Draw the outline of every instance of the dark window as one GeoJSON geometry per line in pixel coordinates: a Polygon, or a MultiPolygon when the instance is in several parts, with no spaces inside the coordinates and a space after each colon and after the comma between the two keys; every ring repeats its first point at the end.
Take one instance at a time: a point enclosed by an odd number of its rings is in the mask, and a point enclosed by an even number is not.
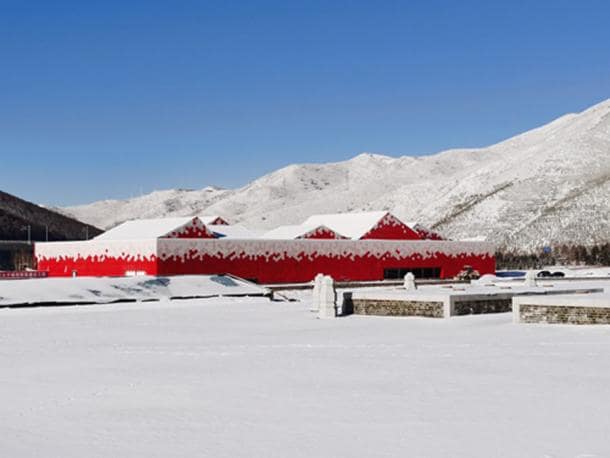
{"type": "Polygon", "coordinates": [[[396,268],[390,268],[384,269],[384,279],[403,279],[408,272],[412,272],[415,278],[420,279],[427,279],[440,278],[441,271],[440,267],[426,267],[418,268],[398,267],[396,268]]]}
{"type": "Polygon", "coordinates": [[[0,253],[0,270],[13,270],[14,268],[13,257],[9,251],[1,250],[0,253]]]}

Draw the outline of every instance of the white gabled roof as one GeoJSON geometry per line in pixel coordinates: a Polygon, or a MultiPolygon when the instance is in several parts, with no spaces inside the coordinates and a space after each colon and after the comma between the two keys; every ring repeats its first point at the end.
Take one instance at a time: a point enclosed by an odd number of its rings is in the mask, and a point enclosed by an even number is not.
{"type": "Polygon", "coordinates": [[[300,225],[283,225],[285,226],[280,226],[265,233],[260,238],[267,239],[274,239],[283,240],[294,239],[298,237],[304,233],[303,227],[300,225]]]}
{"type": "Polygon", "coordinates": [[[261,235],[260,231],[251,230],[241,225],[205,225],[209,230],[214,233],[215,236],[219,238],[234,239],[258,239],[261,235]]]}
{"type": "Polygon", "coordinates": [[[377,211],[375,212],[343,213],[335,214],[326,214],[312,215],[305,221],[304,225],[315,226],[325,226],[338,233],[353,240],[358,240],[373,228],[388,212],[386,211],[377,211]]]}
{"type": "Polygon", "coordinates": [[[283,240],[294,239],[304,234],[310,230],[306,228],[302,225],[283,225],[269,231],[263,234],[260,238],[267,239],[274,239],[283,240]]]}
{"type": "MultiPolygon", "coordinates": [[[[261,238],[266,239],[291,240],[304,236],[309,233],[319,230],[325,230],[337,233],[325,225],[312,225],[305,223],[300,225],[288,225],[280,226],[262,235],[261,238]]],[[[342,233],[337,235],[342,236],[342,233]]]]}
{"type": "Polygon", "coordinates": [[[96,237],[94,240],[124,240],[147,239],[152,239],[159,238],[179,229],[188,224],[197,217],[189,217],[160,218],[156,219],[142,219],[127,221],[111,229],[96,237]]]}

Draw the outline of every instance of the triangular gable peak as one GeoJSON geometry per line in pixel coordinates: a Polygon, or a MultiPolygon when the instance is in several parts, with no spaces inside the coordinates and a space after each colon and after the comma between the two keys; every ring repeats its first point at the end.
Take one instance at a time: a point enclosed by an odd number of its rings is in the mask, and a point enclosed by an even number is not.
{"type": "Polygon", "coordinates": [[[397,240],[417,240],[422,238],[420,236],[416,231],[412,229],[393,215],[388,212],[367,232],[360,239],[374,239],[397,240]]]}
{"type": "Polygon", "coordinates": [[[385,214],[385,212],[361,212],[357,213],[321,214],[310,216],[302,225],[312,227],[324,226],[341,235],[353,240],[358,240],[372,228],[385,214]]]}
{"type": "Polygon", "coordinates": [[[347,239],[347,238],[335,231],[321,224],[320,226],[308,231],[301,235],[295,238],[300,239],[347,239]]]}
{"type": "Polygon", "coordinates": [[[305,224],[310,225],[323,225],[329,228],[335,232],[353,240],[368,239],[411,240],[416,240],[420,238],[417,233],[388,212],[382,211],[375,212],[346,213],[338,214],[331,214],[313,215],[306,220],[305,224]]]}
{"type": "Polygon", "coordinates": [[[200,218],[194,217],[184,224],[159,237],[160,238],[199,239],[216,238],[215,234],[210,230],[207,227],[200,218]]]}
{"type": "Polygon", "coordinates": [[[225,219],[220,216],[216,215],[203,215],[197,217],[206,225],[229,225],[230,223],[225,219]]]}

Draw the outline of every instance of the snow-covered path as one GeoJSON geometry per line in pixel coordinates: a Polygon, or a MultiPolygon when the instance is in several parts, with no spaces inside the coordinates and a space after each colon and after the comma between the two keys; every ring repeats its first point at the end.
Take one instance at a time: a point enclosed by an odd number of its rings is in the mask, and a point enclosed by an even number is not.
{"type": "Polygon", "coordinates": [[[274,303],[261,299],[212,299],[158,303],[77,307],[0,310],[0,456],[5,457],[165,457],[176,456],[237,457],[547,457],[610,457],[610,327],[530,326],[512,325],[510,314],[475,316],[442,320],[407,318],[352,317],[322,321],[307,311],[308,303],[274,303]]]}

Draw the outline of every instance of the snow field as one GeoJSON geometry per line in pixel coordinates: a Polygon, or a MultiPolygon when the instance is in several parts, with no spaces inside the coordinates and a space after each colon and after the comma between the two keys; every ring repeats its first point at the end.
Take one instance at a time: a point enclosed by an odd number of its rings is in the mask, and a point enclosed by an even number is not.
{"type": "Polygon", "coordinates": [[[407,456],[412,457],[543,457],[610,456],[608,401],[610,397],[610,327],[513,326],[510,314],[460,317],[450,320],[407,318],[353,317],[317,321],[305,293],[302,302],[280,303],[259,299],[215,299],[77,307],[0,310],[0,429],[0,456],[114,457],[118,456],[301,457],[407,456]]]}

